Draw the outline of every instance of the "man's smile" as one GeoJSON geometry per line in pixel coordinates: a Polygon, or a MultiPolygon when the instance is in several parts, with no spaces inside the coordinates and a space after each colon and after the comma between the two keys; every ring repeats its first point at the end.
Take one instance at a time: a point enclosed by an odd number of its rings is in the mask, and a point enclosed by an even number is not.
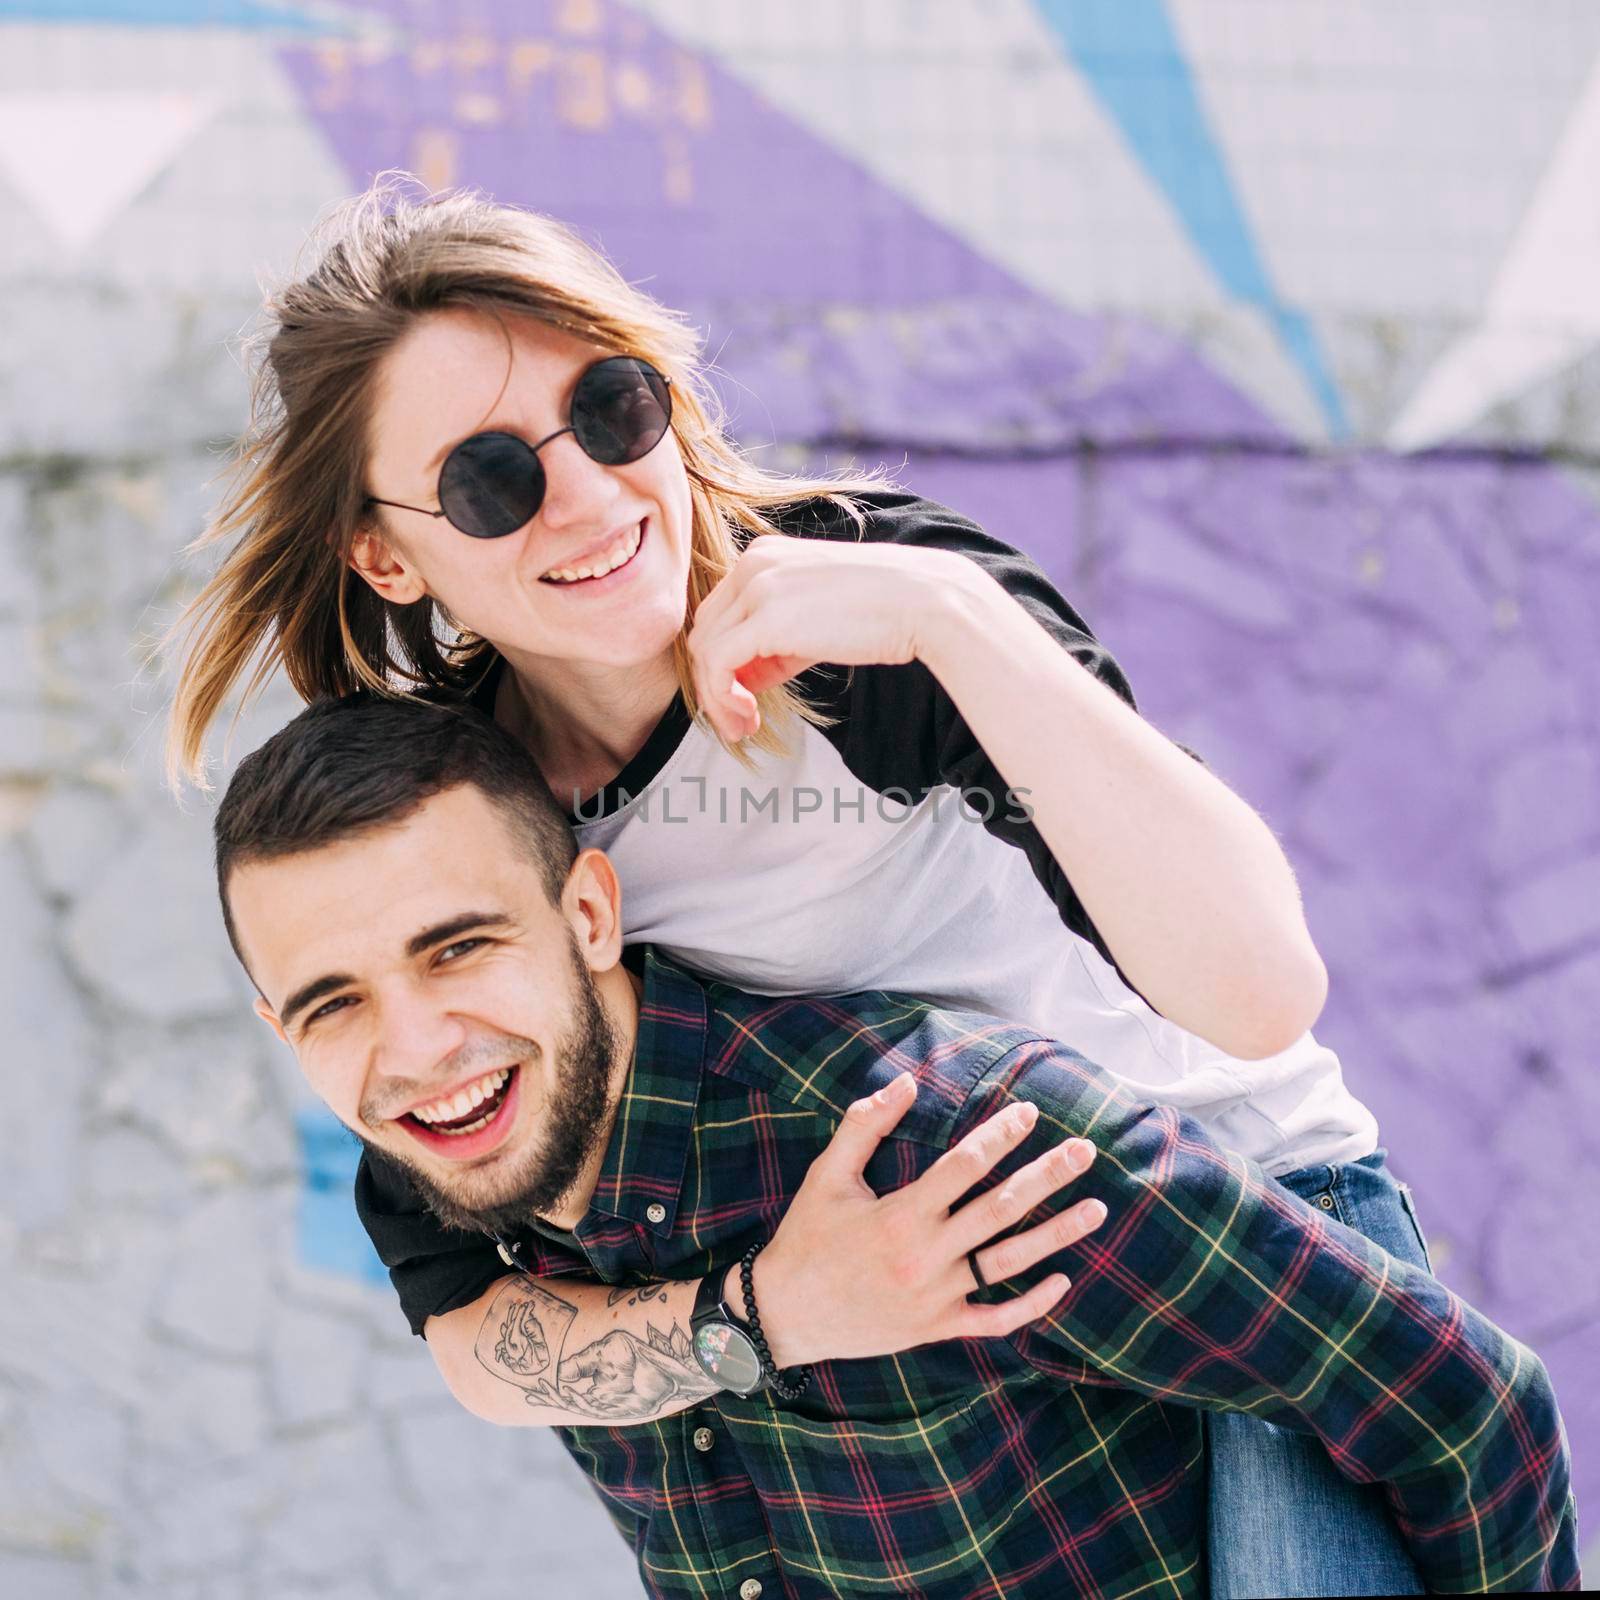
{"type": "Polygon", "coordinates": [[[520,1096],[520,1064],[494,1069],[451,1094],[423,1103],[391,1120],[431,1153],[456,1161],[482,1156],[497,1148],[513,1127],[520,1096]]]}

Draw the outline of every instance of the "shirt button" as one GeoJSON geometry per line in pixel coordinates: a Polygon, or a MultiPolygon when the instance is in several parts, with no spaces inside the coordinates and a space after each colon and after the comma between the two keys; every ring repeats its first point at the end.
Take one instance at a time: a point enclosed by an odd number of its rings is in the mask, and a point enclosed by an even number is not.
{"type": "Polygon", "coordinates": [[[1317,1204],[1325,1211],[1332,1211],[1334,1208],[1334,1201],[1332,1196],[1326,1192],[1317,1197],[1317,1204]]]}
{"type": "Polygon", "coordinates": [[[665,1220],[666,1214],[666,1207],[659,1203],[652,1203],[647,1208],[646,1214],[649,1221],[654,1224],[658,1224],[665,1220]]]}
{"type": "Polygon", "coordinates": [[[752,1578],[742,1582],[738,1592],[740,1600],[758,1600],[763,1591],[763,1586],[759,1580],[752,1578]]]}
{"type": "Polygon", "coordinates": [[[694,1430],[692,1437],[692,1442],[696,1450],[703,1452],[708,1452],[712,1449],[714,1441],[714,1435],[711,1429],[705,1427],[701,1427],[694,1430]]]}

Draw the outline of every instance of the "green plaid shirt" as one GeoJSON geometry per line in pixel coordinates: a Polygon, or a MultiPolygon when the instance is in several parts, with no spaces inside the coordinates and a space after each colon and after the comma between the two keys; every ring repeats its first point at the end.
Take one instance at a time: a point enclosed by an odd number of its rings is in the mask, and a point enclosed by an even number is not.
{"type": "MultiPolygon", "coordinates": [[[[1348,1477],[1381,1483],[1429,1590],[1576,1588],[1576,1535],[1564,1432],[1541,1361],[1430,1277],[1304,1204],[1174,1110],[1138,1102],[1070,1049],[1014,1025],[881,993],[777,1000],[701,979],[649,952],[634,1068],[590,1210],[573,1235],[583,1255],[531,1231],[522,1257],[544,1276],[598,1273],[608,1283],[697,1276],[727,1264],[774,1227],[849,1103],[909,1067],[920,1082],[916,1102],[866,1171],[878,1192],[910,1182],[971,1128],[1016,1098],[1041,1108],[1032,1136],[989,1182],[1069,1135],[1091,1138],[1100,1152],[1089,1172],[1054,1203],[1101,1197],[1109,1219],[1059,1261],[1074,1282],[1055,1312],[1006,1340],[945,1342],[889,1358],[823,1363],[798,1403],[726,1394],[656,1423],[558,1429],[636,1553],[647,1588],[656,1596],[732,1596],[754,1578],[764,1597],[1202,1595],[1206,1490],[1201,1408],[1241,1410],[1318,1436],[1348,1477]]],[[[449,1255],[407,1256],[403,1228],[373,1228],[414,1321],[469,1301],[505,1272],[492,1247],[452,1234],[449,1255]]]]}

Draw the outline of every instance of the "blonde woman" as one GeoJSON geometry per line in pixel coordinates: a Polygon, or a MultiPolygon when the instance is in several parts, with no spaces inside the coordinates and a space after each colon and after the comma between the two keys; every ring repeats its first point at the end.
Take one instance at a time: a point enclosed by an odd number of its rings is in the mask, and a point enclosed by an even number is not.
{"type": "MultiPolygon", "coordinates": [[[[1287,860],[1251,807],[1137,715],[1123,672],[1034,564],[960,516],[868,477],[783,478],[748,461],[722,431],[690,330],[558,223],[466,193],[420,200],[384,183],[334,214],[307,271],[272,298],[240,475],[209,537],[232,545],[193,609],[174,717],[174,765],[197,774],[205,735],[231,691],[281,667],[305,699],[368,688],[470,697],[525,743],[586,845],[604,848],[627,886],[625,931],[712,975],[767,993],[903,990],[1027,1023],[1069,1043],[1138,1091],[1202,1118],[1219,1140],[1399,1255],[1426,1260],[1404,1193],[1385,1170],[1373,1118],[1343,1085],[1337,1060],[1310,1035],[1327,983],[1287,860]]],[[[975,1278],[1020,1270],[997,1243],[970,1253],[952,1217],[875,1210],[856,1161],[905,1106],[865,1106],[851,1145],[789,1212],[755,1282],[773,1344],[832,1358],[885,1352],[1041,1314],[1045,1303],[969,1304],[975,1278]]],[[[1232,1416],[1212,1436],[1213,1593],[1388,1593],[1420,1587],[1380,1503],[1339,1477],[1314,1443],[1232,1416]]],[[[447,1373],[459,1368],[505,1267],[492,1244],[443,1228],[398,1178],[365,1162],[357,1201],[413,1324],[447,1373]]],[[[457,1119],[478,1131],[494,1102],[457,1119]]],[[[1052,1245],[1029,1235],[1030,1263],[1052,1245]]]]}

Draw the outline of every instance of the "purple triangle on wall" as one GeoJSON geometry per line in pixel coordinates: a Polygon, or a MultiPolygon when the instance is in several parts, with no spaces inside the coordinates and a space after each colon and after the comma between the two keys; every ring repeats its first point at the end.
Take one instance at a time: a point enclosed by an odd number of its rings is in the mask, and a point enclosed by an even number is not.
{"type": "Polygon", "coordinates": [[[782,363],[795,385],[782,404],[783,422],[812,437],[848,432],[853,420],[838,396],[869,374],[875,429],[926,437],[929,389],[897,379],[950,368],[939,308],[955,309],[950,339],[970,346],[973,321],[992,320],[1011,331],[986,358],[985,395],[963,418],[969,447],[1017,443],[1017,402],[1032,415],[1028,444],[1163,437],[1282,437],[1282,430],[1175,338],[1146,326],[1065,309],[1037,293],[702,54],[690,51],[615,0],[482,0],[446,10],[425,0],[385,0],[369,9],[393,26],[388,45],[288,44],[280,53],[289,75],[356,186],[393,166],[415,171],[434,185],[461,183],[562,218],[602,247],[631,280],[710,327],[712,352],[729,337],[732,373],[742,379],[746,362],[769,383],[771,348],[803,346],[782,363]],[[910,340],[886,338],[881,313],[920,313],[910,340]],[[836,358],[849,382],[830,381],[825,365],[836,358]],[[1026,348],[1015,350],[1014,331],[1027,331],[1026,348]],[[1106,360],[1125,344],[1129,361],[1106,360]]]}

